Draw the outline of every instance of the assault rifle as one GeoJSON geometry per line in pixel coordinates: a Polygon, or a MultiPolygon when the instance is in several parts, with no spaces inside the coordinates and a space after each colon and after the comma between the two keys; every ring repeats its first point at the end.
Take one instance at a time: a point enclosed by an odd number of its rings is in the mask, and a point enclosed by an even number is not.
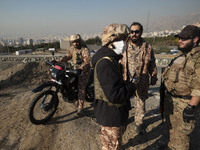
{"type": "Polygon", "coordinates": [[[162,68],[161,71],[161,77],[160,92],[160,110],[162,121],[162,125],[164,122],[164,105],[165,91],[165,87],[164,82],[162,78],[162,73],[163,73],[165,68],[162,68]]]}

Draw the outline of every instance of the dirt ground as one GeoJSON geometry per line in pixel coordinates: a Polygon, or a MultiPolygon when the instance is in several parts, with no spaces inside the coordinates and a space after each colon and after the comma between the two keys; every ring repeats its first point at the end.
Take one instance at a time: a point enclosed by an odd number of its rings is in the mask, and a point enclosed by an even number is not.
{"type": "MultiPolygon", "coordinates": [[[[95,121],[93,110],[92,103],[86,102],[84,111],[86,115],[81,118],[75,117],[75,108],[74,104],[63,101],[61,97],[59,97],[60,100],[57,112],[49,122],[44,125],[33,125],[28,118],[28,108],[31,101],[35,95],[31,90],[50,78],[48,74],[49,69],[45,64],[45,62],[25,64],[14,62],[1,62],[0,65],[0,136],[0,150],[59,150],[101,150],[101,145],[99,137],[100,127],[95,121]]],[[[138,136],[135,131],[134,120],[134,114],[135,110],[134,106],[130,112],[129,124],[123,138],[123,148],[127,150],[158,150],[168,142],[168,136],[165,125],[161,124],[161,119],[159,111],[159,81],[156,86],[150,88],[149,94],[149,98],[146,102],[146,109],[147,111],[144,122],[147,128],[147,133],[138,136]]],[[[200,144],[199,140],[200,134],[200,116],[199,113],[195,131],[192,133],[191,144],[191,150],[200,150],[200,144]]]]}

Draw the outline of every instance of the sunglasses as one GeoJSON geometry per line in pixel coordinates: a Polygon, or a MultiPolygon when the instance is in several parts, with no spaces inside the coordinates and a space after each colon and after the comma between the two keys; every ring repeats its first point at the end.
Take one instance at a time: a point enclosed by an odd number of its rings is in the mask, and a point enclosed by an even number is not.
{"type": "Polygon", "coordinates": [[[134,34],[139,34],[140,32],[140,30],[134,30],[136,31],[132,30],[131,29],[131,34],[136,33],[134,34]]]}
{"type": "Polygon", "coordinates": [[[74,40],[76,41],[72,41],[72,43],[80,43],[80,40],[74,40]]]}
{"type": "Polygon", "coordinates": [[[186,41],[191,39],[193,38],[183,38],[179,37],[179,40],[184,41],[186,41]]]}

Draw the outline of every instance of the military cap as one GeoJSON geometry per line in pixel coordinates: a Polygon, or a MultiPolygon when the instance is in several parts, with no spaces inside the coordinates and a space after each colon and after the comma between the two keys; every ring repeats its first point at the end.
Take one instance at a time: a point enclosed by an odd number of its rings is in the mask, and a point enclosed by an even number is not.
{"type": "Polygon", "coordinates": [[[189,25],[185,26],[181,32],[178,34],[174,36],[177,37],[185,39],[190,39],[196,37],[200,37],[200,31],[198,27],[193,25],[189,25]]]}
{"type": "Polygon", "coordinates": [[[130,32],[130,30],[128,26],[124,24],[113,24],[106,26],[103,31],[102,34],[102,44],[103,46],[113,42],[117,40],[122,40],[122,37],[125,37],[122,35],[128,36],[128,35],[130,32]]]}
{"type": "Polygon", "coordinates": [[[81,40],[81,36],[78,34],[72,34],[70,37],[70,42],[76,41],[77,40],[81,40]]]}

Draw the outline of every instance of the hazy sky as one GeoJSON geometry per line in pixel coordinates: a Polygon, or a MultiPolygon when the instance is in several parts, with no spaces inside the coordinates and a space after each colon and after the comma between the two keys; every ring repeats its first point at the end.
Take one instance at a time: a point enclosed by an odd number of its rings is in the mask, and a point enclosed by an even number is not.
{"type": "Polygon", "coordinates": [[[87,33],[97,33],[102,32],[103,28],[108,25],[112,23],[124,23],[129,26],[133,21],[137,21],[142,23],[145,27],[147,24],[148,11],[149,13],[149,22],[154,20],[154,19],[172,15],[181,16],[188,15],[188,14],[200,12],[200,0],[0,0],[0,37],[7,35],[22,35],[26,34],[30,35],[45,34],[58,34],[87,33]]]}

